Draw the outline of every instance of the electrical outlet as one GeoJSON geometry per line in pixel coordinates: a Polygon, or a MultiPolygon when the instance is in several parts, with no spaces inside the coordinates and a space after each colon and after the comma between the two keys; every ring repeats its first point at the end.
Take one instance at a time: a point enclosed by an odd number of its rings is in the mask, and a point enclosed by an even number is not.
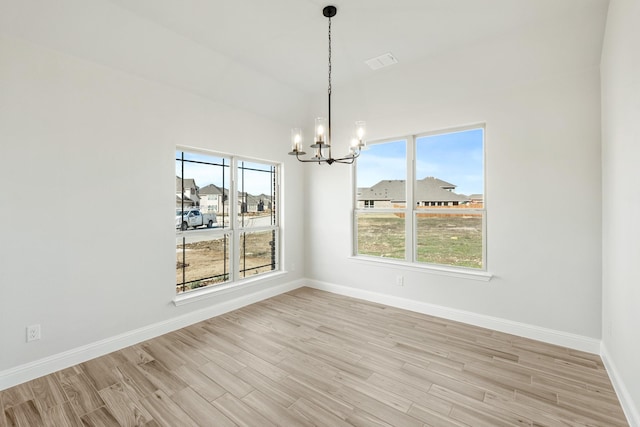
{"type": "Polygon", "coordinates": [[[396,282],[397,286],[401,286],[400,287],[404,286],[404,277],[402,275],[398,275],[396,278],[396,282]]]}
{"type": "Polygon", "coordinates": [[[35,341],[41,339],[41,329],[40,324],[35,324],[37,325],[32,325],[27,327],[27,342],[35,341]]]}

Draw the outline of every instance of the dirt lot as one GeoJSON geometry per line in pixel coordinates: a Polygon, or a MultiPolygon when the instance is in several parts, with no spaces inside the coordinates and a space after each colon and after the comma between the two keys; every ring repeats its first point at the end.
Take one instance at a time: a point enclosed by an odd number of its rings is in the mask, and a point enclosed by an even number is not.
{"type": "MultiPolygon", "coordinates": [[[[176,260],[176,283],[178,293],[204,286],[223,282],[228,279],[228,275],[230,271],[230,266],[228,238],[220,238],[215,240],[208,240],[184,245],[184,270],[183,267],[183,245],[177,245],[176,260]],[[185,286],[183,288],[183,270],[185,286]]],[[[267,231],[256,233],[247,233],[241,236],[240,245],[240,278],[272,270],[271,262],[271,251],[272,231],[267,231]]]]}

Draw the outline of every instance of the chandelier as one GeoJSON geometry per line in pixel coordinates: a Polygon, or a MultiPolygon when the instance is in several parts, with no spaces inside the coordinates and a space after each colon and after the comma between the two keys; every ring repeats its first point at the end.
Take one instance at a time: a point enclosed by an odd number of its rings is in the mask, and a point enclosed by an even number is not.
{"type": "Polygon", "coordinates": [[[331,150],[331,101],[332,87],[331,74],[332,70],[331,53],[331,18],[335,16],[338,9],[334,6],[326,6],[323,10],[323,15],[328,18],[328,111],[327,120],[323,117],[319,117],[315,119],[315,131],[314,144],[310,146],[314,150],[314,156],[309,158],[301,158],[300,156],[307,154],[302,150],[302,145],[303,137],[301,128],[293,128],[291,131],[291,151],[287,154],[294,155],[301,162],[315,162],[319,164],[326,163],[330,165],[333,163],[339,163],[352,164],[366,145],[364,138],[366,125],[364,121],[356,121],[348,154],[342,157],[336,158],[332,157],[331,150]]]}

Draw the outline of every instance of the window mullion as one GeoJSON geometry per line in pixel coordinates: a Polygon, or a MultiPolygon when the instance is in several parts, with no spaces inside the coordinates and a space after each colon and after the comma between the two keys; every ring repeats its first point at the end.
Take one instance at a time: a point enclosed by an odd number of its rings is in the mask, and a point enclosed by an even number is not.
{"type": "Polygon", "coordinates": [[[406,139],[406,189],[405,224],[405,260],[411,262],[415,262],[414,247],[415,236],[414,227],[414,221],[413,216],[415,193],[414,189],[415,173],[415,136],[407,136],[406,139]]]}
{"type": "Polygon", "coordinates": [[[274,269],[279,269],[282,264],[280,260],[282,259],[283,255],[281,252],[282,239],[281,241],[280,213],[281,211],[280,200],[278,196],[280,193],[280,182],[281,172],[280,168],[272,167],[273,176],[272,191],[271,196],[272,202],[271,209],[271,216],[274,227],[273,235],[274,245],[273,253],[275,256],[275,262],[274,269]]]}
{"type": "Polygon", "coordinates": [[[230,281],[236,281],[239,277],[239,248],[240,234],[238,228],[237,218],[238,212],[238,195],[237,184],[238,180],[237,171],[237,164],[238,162],[236,157],[231,157],[230,177],[229,190],[229,224],[231,244],[230,245],[230,264],[231,276],[230,281]]]}

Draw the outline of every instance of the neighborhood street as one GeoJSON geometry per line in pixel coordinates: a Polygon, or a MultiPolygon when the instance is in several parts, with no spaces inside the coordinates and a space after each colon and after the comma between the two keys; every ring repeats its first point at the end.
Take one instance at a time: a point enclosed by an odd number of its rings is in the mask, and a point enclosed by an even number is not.
{"type": "MultiPolygon", "coordinates": [[[[185,236],[185,243],[194,243],[208,240],[212,240],[216,236],[220,236],[216,231],[220,230],[214,226],[213,228],[200,227],[196,229],[190,229],[183,232],[179,230],[176,230],[176,237],[182,240],[181,236],[185,236]]],[[[262,227],[270,225],[270,215],[265,215],[263,216],[253,216],[245,218],[245,227],[262,227]]],[[[182,244],[181,240],[178,244],[182,244]]]]}

